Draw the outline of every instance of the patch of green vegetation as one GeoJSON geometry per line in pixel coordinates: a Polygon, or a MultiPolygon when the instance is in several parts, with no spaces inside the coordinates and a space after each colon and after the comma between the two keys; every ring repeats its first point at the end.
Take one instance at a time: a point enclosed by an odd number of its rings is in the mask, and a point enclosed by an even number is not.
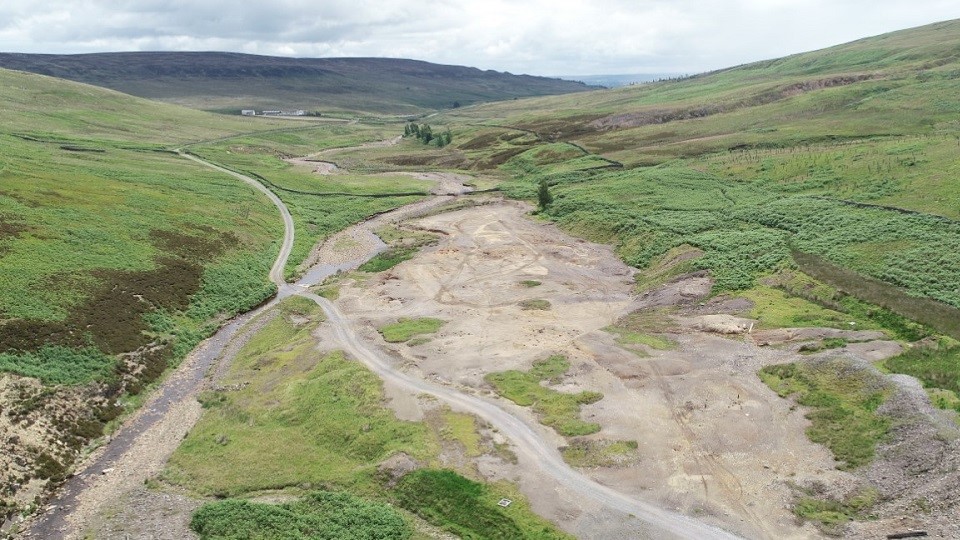
{"type": "Polygon", "coordinates": [[[379,330],[385,341],[392,343],[406,342],[415,336],[423,334],[431,334],[438,331],[445,321],[439,319],[423,317],[425,318],[402,318],[396,323],[383,326],[379,330]]]}
{"type": "Polygon", "coordinates": [[[116,363],[115,359],[102,353],[99,349],[92,347],[77,349],[51,345],[47,345],[34,352],[15,353],[15,352],[0,353],[0,371],[13,373],[23,376],[39,378],[44,384],[78,384],[96,380],[103,380],[110,376],[116,363]]]}
{"type": "Polygon", "coordinates": [[[275,253],[281,226],[267,200],[240,183],[229,181],[175,156],[118,149],[82,158],[60,152],[51,144],[10,138],[10,146],[5,145],[6,175],[9,179],[0,194],[0,214],[21,224],[21,232],[3,240],[0,280],[7,284],[0,292],[0,308],[7,320],[0,327],[0,350],[36,351],[40,345],[84,346],[87,334],[98,348],[109,354],[133,351],[151,339],[144,332],[158,332],[143,317],[170,315],[166,336],[172,341],[179,335],[210,333],[205,326],[213,317],[229,316],[260,303],[275,291],[266,276],[275,253]]]}
{"type": "MultiPolygon", "coordinates": [[[[817,280],[801,272],[789,271],[776,274],[767,280],[773,287],[783,290],[788,296],[784,299],[788,302],[794,302],[791,297],[801,298],[827,309],[827,314],[818,318],[826,326],[830,326],[831,312],[845,314],[850,321],[855,322],[858,329],[883,329],[898,339],[906,341],[917,341],[932,334],[932,329],[909,319],[888,309],[861,300],[832,286],[817,280]]],[[[803,306],[803,312],[812,312],[809,307],[803,306]]],[[[794,314],[793,319],[798,320],[794,314]]],[[[851,327],[848,322],[847,328],[851,327]]]]}
{"type": "Polygon", "coordinates": [[[40,378],[45,384],[73,384],[114,379],[115,355],[131,352],[149,344],[157,346],[142,359],[145,366],[127,386],[109,385],[110,392],[138,392],[217,328],[221,321],[261,303],[276,291],[266,276],[277,252],[282,226],[269,200],[248,187],[181,158],[164,148],[190,139],[277,127],[272,120],[259,125],[151,102],[50,78],[0,70],[0,97],[7,106],[1,113],[0,143],[5,150],[0,171],[0,293],[0,369],[40,378]]]}
{"type": "Polygon", "coordinates": [[[677,343],[669,338],[653,335],[634,332],[624,328],[613,326],[605,329],[612,333],[616,334],[618,343],[622,345],[642,345],[657,350],[672,350],[677,347],[677,343]]]}
{"type": "Polygon", "coordinates": [[[171,458],[163,477],[168,481],[204,495],[235,496],[256,491],[309,484],[349,490],[359,496],[373,496],[381,490],[375,478],[377,464],[399,451],[424,461],[436,453],[437,443],[424,424],[398,420],[384,405],[380,379],[355,362],[347,361],[340,352],[323,355],[316,351],[311,332],[319,322],[321,313],[316,305],[294,304],[300,317],[310,317],[308,323],[296,322],[288,316],[275,317],[242,348],[223,383],[249,383],[237,391],[221,392],[171,458]]]}
{"type": "Polygon", "coordinates": [[[945,342],[938,344],[923,346],[913,346],[898,356],[884,360],[884,368],[894,372],[910,375],[920,380],[926,388],[941,390],[937,394],[937,399],[933,400],[935,405],[945,408],[953,408],[960,412],[956,395],[960,395],[960,345],[945,342]]]}
{"type": "Polygon", "coordinates": [[[329,300],[334,301],[338,299],[340,293],[340,289],[339,285],[326,285],[313,288],[313,291],[320,296],[329,300]]]}
{"type": "Polygon", "coordinates": [[[876,445],[886,436],[891,426],[890,419],[877,414],[877,409],[886,399],[890,391],[881,375],[872,375],[867,369],[854,369],[841,359],[826,361],[784,364],[764,367],[759,373],[762,380],[781,397],[792,397],[797,403],[812,408],[806,416],[813,424],[806,430],[810,440],[824,445],[832,451],[840,469],[851,470],[867,464],[873,459],[876,445]]]}
{"type": "Polygon", "coordinates": [[[395,489],[394,496],[398,505],[451,533],[463,538],[478,539],[482,538],[510,540],[517,539],[566,539],[571,537],[559,531],[551,524],[533,513],[523,501],[517,499],[507,509],[496,505],[502,496],[495,487],[470,480],[448,470],[421,469],[408,474],[401,479],[395,489]]]}
{"type": "Polygon", "coordinates": [[[458,441],[463,447],[467,457],[476,457],[481,455],[482,451],[480,446],[481,438],[477,431],[476,419],[472,415],[454,412],[449,410],[444,410],[443,415],[445,426],[442,436],[458,441]]]}
{"type": "Polygon", "coordinates": [[[524,281],[520,281],[520,284],[525,287],[530,288],[539,286],[543,283],[542,282],[537,280],[522,280],[524,281]]]}
{"type": "Polygon", "coordinates": [[[384,271],[390,269],[403,262],[412,259],[417,252],[417,248],[390,248],[378,254],[360,266],[358,269],[364,272],[375,273],[384,271]]]}
{"type": "Polygon", "coordinates": [[[839,500],[808,495],[801,498],[795,503],[794,511],[797,516],[803,519],[817,522],[828,532],[838,531],[841,525],[851,520],[867,518],[869,510],[875,505],[878,500],[879,494],[876,490],[868,488],[850,496],[843,500],[839,500]]]}
{"type": "Polygon", "coordinates": [[[545,311],[551,309],[551,304],[548,300],[542,299],[528,299],[520,302],[517,304],[524,310],[538,310],[545,311]]]}
{"type": "Polygon", "coordinates": [[[879,280],[864,276],[811,254],[794,253],[794,258],[801,269],[820,280],[847,291],[865,301],[884,307],[884,311],[878,313],[876,318],[882,318],[906,335],[912,334],[916,340],[932,333],[924,324],[960,340],[960,310],[953,306],[927,298],[918,298],[913,294],[879,280]],[[923,323],[910,325],[904,322],[911,319],[923,323]]]}
{"type": "Polygon", "coordinates": [[[938,408],[948,410],[954,410],[960,413],[960,396],[955,392],[948,390],[936,388],[925,388],[932,404],[938,408]]]}
{"type": "Polygon", "coordinates": [[[739,292],[736,294],[753,302],[753,307],[750,312],[750,317],[758,319],[763,328],[821,327],[847,329],[868,329],[876,327],[868,323],[855,326],[850,325],[851,317],[847,314],[823,307],[813,302],[800,297],[791,295],[782,290],[764,285],[758,285],[748,290],[739,292]]]}
{"type": "Polygon", "coordinates": [[[560,451],[565,461],[569,464],[576,467],[614,467],[635,462],[637,457],[638,442],[630,440],[608,440],[574,439],[569,446],[561,447],[560,451]]]}
{"type": "Polygon", "coordinates": [[[562,393],[542,385],[543,380],[555,385],[570,368],[570,362],[563,356],[556,355],[536,362],[529,371],[512,370],[492,373],[485,376],[485,380],[493,386],[498,394],[521,406],[530,406],[538,416],[541,423],[551,427],[563,436],[580,436],[595,433],[600,430],[599,424],[584,421],[579,418],[580,405],[594,403],[603,398],[601,392],[585,391],[574,394],[562,393]]]}
{"type": "Polygon", "coordinates": [[[659,334],[670,330],[673,326],[671,315],[673,308],[653,308],[651,309],[643,309],[635,311],[619,319],[612,327],[617,329],[622,332],[645,335],[659,334]]]}
{"type": "Polygon", "coordinates": [[[753,288],[758,277],[793,264],[792,249],[817,254],[834,263],[898,286],[912,296],[925,296],[960,308],[960,297],[954,293],[960,283],[946,268],[960,266],[960,259],[941,260],[932,253],[947,245],[960,251],[960,227],[935,216],[903,213],[890,209],[852,204],[824,195],[785,193],[779,185],[754,182],[730,182],[694,168],[689,164],[671,163],[652,168],[613,172],[524,175],[504,185],[511,196],[534,199],[538,180],[549,177],[554,201],[543,213],[569,230],[595,240],[614,243],[626,262],[641,269],[664,259],[671,250],[689,245],[703,254],[685,265],[688,270],[709,270],[715,281],[715,292],[753,288]],[[880,257],[864,258],[858,250],[865,239],[885,243],[880,257]]]}
{"type": "Polygon", "coordinates": [[[505,483],[490,486],[471,481],[454,472],[423,469],[390,482],[377,468],[383,461],[401,451],[420,463],[435,463],[441,436],[460,442],[470,457],[483,452],[474,417],[445,410],[437,433],[425,423],[400,421],[383,403],[382,383],[376,376],[337,352],[321,356],[311,335],[323,315],[318,306],[304,298],[288,298],[281,303],[277,314],[244,345],[223,381],[225,385],[244,383],[239,390],[203,393],[204,415],[169,461],[161,479],[201,494],[222,497],[239,497],[274,489],[304,496],[299,501],[277,505],[263,505],[242,501],[226,501],[207,504],[194,515],[193,526],[205,538],[354,538],[350,534],[375,530],[381,539],[410,534],[409,519],[416,514],[433,525],[472,538],[490,538],[486,522],[475,519],[482,514],[510,533],[502,538],[567,538],[533,513],[515,487],[505,483]],[[394,504],[410,512],[405,521],[381,501],[394,504]],[[508,509],[500,509],[495,503],[505,494],[515,501],[508,509]],[[350,493],[304,492],[317,487],[350,493]],[[341,533],[337,526],[353,523],[352,533],[341,533]]]}
{"type": "Polygon", "coordinates": [[[438,240],[438,234],[432,232],[396,225],[390,225],[379,228],[374,232],[386,243],[393,247],[422,247],[436,244],[438,240]]]}
{"type": "Polygon", "coordinates": [[[160,145],[181,144],[187,141],[220,137],[232,134],[290,126],[282,121],[264,118],[255,120],[211,114],[118,93],[101,88],[49,77],[0,68],[0,100],[6,105],[0,113],[0,122],[4,133],[41,135],[45,138],[59,137],[58,146],[63,145],[111,150],[117,145],[86,142],[92,140],[119,143],[126,147],[155,149],[160,145]],[[87,140],[75,140],[80,136],[87,140]]]}
{"type": "Polygon", "coordinates": [[[343,493],[316,491],[294,502],[275,504],[266,504],[240,500],[227,500],[208,503],[200,507],[193,515],[190,526],[204,540],[234,540],[258,538],[280,538],[292,540],[403,540],[411,537],[412,530],[401,514],[387,504],[365,500],[343,493]]]}

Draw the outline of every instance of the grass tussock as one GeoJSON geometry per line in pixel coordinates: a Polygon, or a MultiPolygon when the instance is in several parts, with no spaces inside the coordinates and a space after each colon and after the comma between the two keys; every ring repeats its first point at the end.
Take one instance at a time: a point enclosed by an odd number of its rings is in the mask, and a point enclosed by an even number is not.
{"type": "Polygon", "coordinates": [[[363,272],[374,273],[385,271],[390,269],[405,261],[412,259],[417,252],[416,248],[402,247],[397,248],[390,248],[376,255],[368,261],[362,264],[358,269],[363,272]]]}
{"type": "Polygon", "coordinates": [[[642,345],[651,349],[658,350],[671,350],[676,349],[678,345],[676,341],[666,337],[655,335],[636,332],[616,326],[613,326],[606,329],[615,334],[617,342],[622,345],[632,348],[631,346],[642,345]]]}
{"type": "Polygon", "coordinates": [[[878,502],[879,494],[876,490],[867,488],[841,499],[818,496],[809,490],[797,500],[794,506],[794,513],[802,519],[816,522],[828,533],[838,532],[841,526],[849,521],[869,518],[869,511],[878,502]]]}
{"type": "Polygon", "coordinates": [[[548,300],[542,299],[529,299],[519,302],[518,304],[522,310],[529,311],[546,311],[551,309],[552,305],[548,300]]]}
{"type": "Polygon", "coordinates": [[[395,323],[384,326],[378,329],[386,342],[395,343],[407,342],[416,336],[436,333],[443,325],[445,321],[439,319],[423,317],[425,318],[401,318],[395,323]]]}
{"type": "Polygon", "coordinates": [[[559,448],[565,461],[574,467],[616,467],[635,463],[638,458],[637,454],[638,442],[630,440],[608,440],[574,439],[570,445],[559,448]]]}

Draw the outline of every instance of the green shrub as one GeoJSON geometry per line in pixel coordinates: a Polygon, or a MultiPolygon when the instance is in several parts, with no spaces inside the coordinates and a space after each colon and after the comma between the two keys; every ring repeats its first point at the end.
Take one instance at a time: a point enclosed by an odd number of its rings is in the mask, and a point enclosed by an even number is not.
{"type": "Polygon", "coordinates": [[[287,539],[292,540],[403,540],[411,536],[410,528],[398,512],[386,504],[368,501],[347,494],[319,491],[310,494],[295,502],[274,505],[256,503],[240,500],[227,500],[205,504],[194,513],[190,526],[204,540],[287,539]]]}
{"type": "Polygon", "coordinates": [[[9,352],[0,354],[0,370],[15,373],[19,375],[37,378],[47,384],[78,384],[105,378],[110,374],[116,363],[115,359],[106,355],[93,346],[77,349],[53,345],[47,345],[35,352],[9,352]]]}
{"type": "Polygon", "coordinates": [[[497,505],[499,497],[491,487],[466,478],[450,470],[421,469],[408,474],[401,479],[395,489],[394,494],[399,505],[431,523],[464,539],[496,539],[509,540],[532,539],[558,539],[567,537],[546,521],[518,505],[502,508],[497,505]]]}

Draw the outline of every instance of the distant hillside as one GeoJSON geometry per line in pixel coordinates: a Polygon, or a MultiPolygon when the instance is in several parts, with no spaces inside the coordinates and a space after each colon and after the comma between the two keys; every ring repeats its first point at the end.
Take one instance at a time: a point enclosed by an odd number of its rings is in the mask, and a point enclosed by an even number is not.
{"type": "Polygon", "coordinates": [[[0,53],[0,67],[48,75],[114,89],[137,96],[180,104],[194,108],[230,112],[246,109],[303,109],[309,111],[353,110],[386,113],[406,114],[489,101],[585,91],[590,87],[578,82],[400,59],[376,58],[338,58],[304,59],[215,52],[132,52],[71,55],[0,53]]]}
{"type": "MultiPolygon", "coordinates": [[[[552,96],[496,103],[444,113],[452,120],[489,123],[532,130],[554,141],[573,141],[591,151],[630,166],[660,164],[676,158],[698,156],[731,149],[758,148],[782,148],[801,144],[875,137],[956,132],[960,103],[960,20],[952,20],[868,38],[817,51],[757,62],[680,79],[592,92],[573,96],[552,96]]],[[[957,208],[932,207],[933,196],[923,208],[956,216],[957,208]]]]}
{"type": "Polygon", "coordinates": [[[674,73],[636,73],[634,74],[613,74],[591,75],[562,75],[558,77],[565,80],[582,82],[586,84],[613,88],[635,84],[677,78],[682,74],[674,73]]]}

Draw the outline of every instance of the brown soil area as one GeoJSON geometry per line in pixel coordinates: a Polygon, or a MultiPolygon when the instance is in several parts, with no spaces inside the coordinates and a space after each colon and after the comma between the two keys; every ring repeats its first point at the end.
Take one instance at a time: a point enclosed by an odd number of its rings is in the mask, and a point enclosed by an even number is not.
{"type": "MultiPolygon", "coordinates": [[[[390,345],[409,371],[421,378],[483,395],[493,394],[482,377],[493,371],[529,368],[533,361],[558,353],[569,356],[573,369],[555,388],[562,391],[596,390],[606,397],[582,409],[582,417],[603,427],[593,438],[638,440],[637,463],[625,467],[590,469],[589,474],[604,484],[672,510],[677,510],[753,538],[807,538],[818,534],[811,526],[798,526],[789,508],[792,492],[786,481],[838,480],[829,451],[806,440],[803,413],[768,389],[755,375],[760,366],[789,360],[792,353],[758,346],[747,340],[724,338],[692,328],[675,337],[681,346],[673,351],[651,351],[647,359],[621,347],[602,329],[639,307],[673,304],[702,296],[709,292],[710,279],[699,277],[670,284],[660,291],[637,301],[632,294],[632,271],[608,248],[569,237],[552,226],[529,220],[524,205],[503,203],[428,217],[414,223],[418,226],[447,233],[439,245],[359,286],[342,285],[338,303],[351,317],[367,321],[369,336],[375,327],[402,317],[430,316],[448,321],[426,345],[390,345]],[[521,302],[536,298],[550,301],[550,310],[522,310],[521,302]],[[522,280],[539,280],[543,285],[530,288],[520,285],[522,280]]],[[[559,493],[553,497],[554,484],[523,468],[480,467],[488,477],[517,479],[538,511],[584,539],[636,534],[630,520],[599,521],[559,493]]],[[[503,400],[502,407],[535,423],[530,411],[503,400]]],[[[696,326],[693,317],[678,316],[678,321],[664,321],[672,328],[696,326]]],[[[544,427],[544,436],[561,447],[567,443],[563,438],[544,427]]],[[[405,417],[415,417],[408,399],[401,408],[405,417]]]]}

